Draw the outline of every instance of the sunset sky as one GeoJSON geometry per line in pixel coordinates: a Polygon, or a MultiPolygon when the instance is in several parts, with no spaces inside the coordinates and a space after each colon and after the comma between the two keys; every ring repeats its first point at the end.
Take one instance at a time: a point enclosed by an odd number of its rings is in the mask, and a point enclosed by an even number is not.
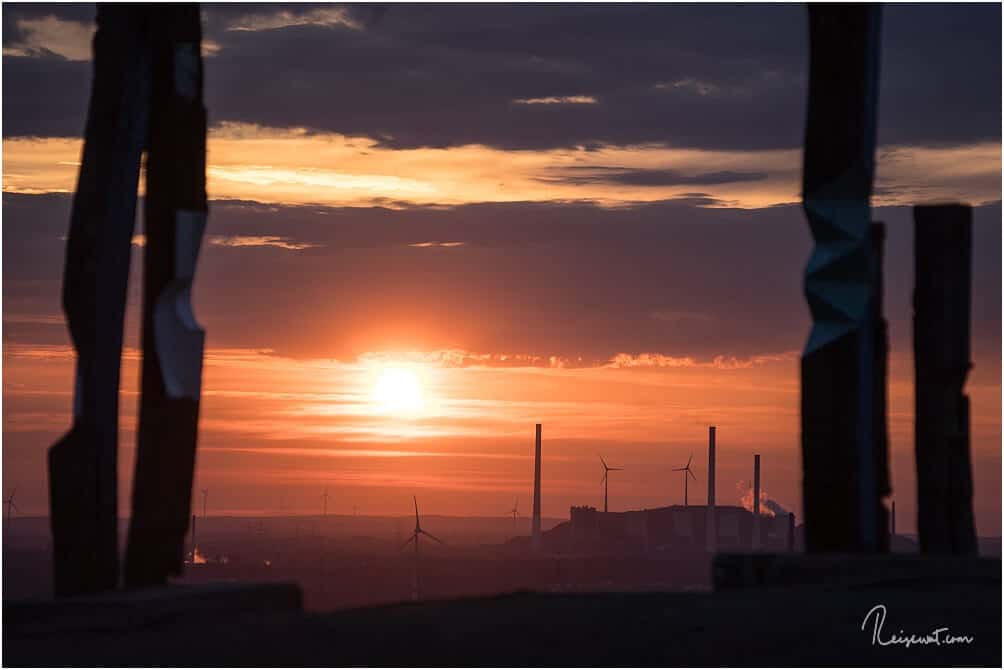
{"type": "MultiPolygon", "coordinates": [[[[208,333],[195,489],[210,489],[210,513],[320,513],[325,487],[333,513],[407,514],[413,493],[430,514],[505,515],[516,497],[529,514],[534,422],[544,423],[543,514],[566,517],[570,504],[602,505],[600,456],[625,470],[611,477],[612,510],[682,503],[683,483],[673,470],[695,454],[691,500],[705,500],[707,425],[718,425],[718,502],[736,505],[760,452],[766,494],[801,517],[798,358],[810,326],[801,280],[812,242],[799,202],[807,68],[807,20],[804,6],[465,6],[230,5],[203,5],[209,152],[210,222],[196,275],[194,311],[208,333]]],[[[888,224],[885,303],[891,338],[889,426],[898,529],[915,531],[910,293],[912,286],[912,204],[957,200],[974,205],[972,439],[976,521],[981,535],[1001,534],[1001,6],[896,6],[884,10],[874,219],[888,224]]],[[[73,356],[60,306],[61,272],[89,92],[94,5],[3,5],[3,493],[14,489],[23,514],[46,514],[45,450],[71,426],[73,356]]],[[[136,229],[124,352],[120,448],[121,511],[127,513],[136,425],[142,221],[136,229]]]]}

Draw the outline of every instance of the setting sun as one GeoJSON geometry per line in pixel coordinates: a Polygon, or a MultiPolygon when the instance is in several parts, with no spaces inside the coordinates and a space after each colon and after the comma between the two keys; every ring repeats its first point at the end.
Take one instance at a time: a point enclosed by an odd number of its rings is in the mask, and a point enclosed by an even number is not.
{"type": "Polygon", "coordinates": [[[423,399],[419,381],[415,373],[409,370],[397,368],[388,368],[383,371],[376,383],[374,390],[373,397],[379,411],[383,413],[415,412],[423,407],[423,399]]]}

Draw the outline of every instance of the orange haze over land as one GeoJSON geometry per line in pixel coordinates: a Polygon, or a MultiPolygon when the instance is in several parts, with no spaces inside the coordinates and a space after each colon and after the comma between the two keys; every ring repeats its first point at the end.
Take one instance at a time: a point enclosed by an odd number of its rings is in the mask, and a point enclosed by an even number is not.
{"type": "MultiPolygon", "coordinates": [[[[682,483],[672,471],[693,454],[698,481],[691,483],[691,501],[703,501],[706,494],[707,425],[718,425],[718,503],[740,504],[742,492],[734,483],[752,478],[752,453],[763,454],[763,486],[769,496],[800,515],[800,476],[797,361],[795,352],[763,360],[697,362],[623,357],[596,367],[451,366],[450,353],[367,356],[351,362],[287,359],[257,350],[209,350],[206,361],[196,490],[210,488],[214,514],[319,514],[324,488],[330,490],[329,513],[405,514],[410,493],[419,495],[429,513],[502,516],[515,497],[529,510],[534,422],[544,425],[544,515],[565,516],[571,504],[602,504],[599,456],[626,469],[611,481],[611,509],[643,508],[682,502],[682,483]],[[404,371],[418,381],[421,407],[390,408],[376,391],[386,370],[404,371]]],[[[28,439],[35,445],[17,460],[5,458],[5,480],[24,481],[44,467],[44,450],[70,423],[72,356],[69,347],[5,347],[5,443],[17,445],[28,439]]],[[[970,383],[977,517],[983,534],[999,533],[994,510],[999,495],[1000,387],[995,378],[970,383]]],[[[895,491],[913,491],[911,362],[898,355],[891,363],[890,406],[891,456],[895,491]]],[[[124,372],[120,505],[126,514],[133,455],[136,404],[137,352],[126,353],[124,372]]],[[[27,513],[45,513],[44,489],[18,489],[27,513]]],[[[914,529],[912,495],[897,496],[900,529],[914,529]]]]}

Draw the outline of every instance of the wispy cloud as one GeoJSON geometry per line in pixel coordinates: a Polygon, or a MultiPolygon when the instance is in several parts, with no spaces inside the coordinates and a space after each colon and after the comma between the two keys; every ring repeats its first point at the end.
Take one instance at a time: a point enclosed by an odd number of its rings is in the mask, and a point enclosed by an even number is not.
{"type": "Polygon", "coordinates": [[[514,104],[525,105],[553,105],[584,104],[588,105],[597,104],[598,101],[596,97],[589,95],[573,95],[569,96],[553,96],[526,98],[516,99],[512,101],[514,104]]]}
{"type": "MultiPolygon", "coordinates": [[[[51,15],[37,18],[19,18],[14,21],[20,37],[3,46],[3,56],[38,58],[55,55],[70,61],[90,61],[92,57],[92,43],[97,24],[91,22],[82,22],[60,18],[51,15]]],[[[214,40],[204,37],[201,44],[201,49],[203,57],[211,57],[222,51],[222,46],[214,40]]]]}
{"type": "Polygon", "coordinates": [[[540,178],[544,181],[584,185],[591,184],[612,184],[647,187],[659,187],[688,185],[717,185],[741,182],[761,181],[767,179],[769,175],[764,172],[742,172],[730,170],[697,173],[676,169],[613,167],[614,166],[572,166],[558,170],[555,176],[540,178]]]}
{"type": "Polygon", "coordinates": [[[209,241],[210,245],[225,247],[272,247],[290,250],[300,250],[318,247],[320,245],[304,242],[296,242],[284,237],[276,236],[247,236],[237,235],[235,236],[210,236],[209,241]]]}
{"type": "Polygon", "coordinates": [[[315,9],[302,13],[285,10],[269,13],[260,12],[244,15],[228,24],[225,30],[232,31],[249,31],[253,32],[279,29],[296,26],[346,27],[355,30],[362,30],[362,25],[352,17],[346,9],[341,7],[315,9]]]}
{"type": "MultiPolygon", "coordinates": [[[[439,149],[388,149],[372,138],[310,133],[298,128],[282,129],[229,123],[210,130],[208,184],[212,198],[289,205],[404,207],[496,202],[588,202],[605,207],[687,198],[696,206],[752,209],[799,202],[800,152],[796,150],[770,151],[712,151],[661,146],[605,146],[589,150],[504,151],[476,145],[439,149]]],[[[978,205],[1000,200],[1000,142],[937,147],[882,147],[877,156],[875,205],[910,205],[926,200],[963,201],[978,205]]],[[[82,142],[67,138],[7,138],[3,147],[3,191],[19,193],[73,192],[82,142]]]]}
{"type": "Polygon", "coordinates": [[[413,243],[407,246],[418,248],[448,248],[461,247],[466,245],[466,243],[461,241],[450,241],[446,242],[434,241],[425,241],[427,242],[413,243]]]}
{"type": "Polygon", "coordinates": [[[52,15],[38,18],[24,18],[16,19],[16,26],[21,38],[3,46],[3,56],[28,57],[40,57],[48,55],[56,55],[71,61],[86,61],[91,59],[91,44],[95,28],[94,24],[62,19],[52,15]]]}
{"type": "Polygon", "coordinates": [[[719,87],[713,83],[692,78],[683,78],[670,82],[660,82],[655,84],[653,88],[663,91],[679,91],[693,93],[702,97],[715,94],[720,91],[719,87]]]}
{"type": "Polygon", "coordinates": [[[635,355],[624,353],[617,354],[607,363],[605,367],[618,368],[712,368],[725,370],[746,369],[770,363],[798,360],[799,353],[796,351],[777,354],[759,355],[746,358],[739,358],[732,356],[717,356],[709,360],[701,361],[691,357],[677,357],[656,353],[642,353],[635,355]]]}

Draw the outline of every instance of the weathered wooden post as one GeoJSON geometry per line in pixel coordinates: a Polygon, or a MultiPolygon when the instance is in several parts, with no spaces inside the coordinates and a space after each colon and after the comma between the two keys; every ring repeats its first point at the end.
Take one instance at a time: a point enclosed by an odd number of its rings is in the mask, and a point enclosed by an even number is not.
{"type": "Polygon", "coordinates": [[[144,274],[142,391],[131,519],[126,557],[125,583],[128,587],[167,583],[167,576],[181,574],[194,475],[204,338],[191,310],[191,287],[208,211],[206,191],[206,112],[202,102],[203,82],[199,5],[151,5],[150,18],[157,27],[153,44],[153,77],[147,167],[144,274]]]}
{"type": "MultiPolygon", "coordinates": [[[[874,221],[871,226],[871,235],[875,273],[875,294],[873,315],[875,327],[874,365],[873,408],[872,416],[874,445],[872,450],[876,487],[880,497],[891,495],[891,480],[889,475],[888,454],[888,411],[887,407],[888,369],[888,326],[884,316],[883,302],[884,294],[884,249],[886,233],[884,223],[874,221]]],[[[885,542],[879,544],[882,551],[888,550],[888,537],[885,542]]],[[[882,516],[888,516],[883,507],[882,516]]]]}
{"type": "Polygon", "coordinates": [[[972,241],[972,215],[970,207],[962,205],[915,206],[915,280],[914,303],[915,413],[915,448],[918,486],[918,528],[921,551],[929,553],[977,554],[977,546],[973,515],[969,425],[969,401],[963,390],[970,366],[971,255],[972,241]]]}
{"type": "Polygon", "coordinates": [[[876,362],[878,327],[876,312],[879,292],[878,265],[874,252],[869,203],[873,180],[878,78],[880,7],[873,5],[810,5],[810,75],[803,178],[803,203],[815,244],[805,272],[805,292],[814,323],[801,360],[803,491],[806,551],[876,552],[886,549],[888,537],[882,498],[888,493],[888,474],[880,471],[886,460],[876,437],[876,387],[880,382],[876,362]]]}
{"type": "Polygon", "coordinates": [[[118,585],[119,572],[117,527],[118,511],[117,482],[118,403],[124,316],[141,156],[146,144],[150,88],[150,25],[144,20],[145,10],[137,7],[99,5],[93,48],[93,78],[82,158],[69,226],[63,282],[63,306],[72,342],[77,353],[72,430],[49,450],[48,463],[55,595],[66,596],[112,589],[118,585]]]}
{"type": "Polygon", "coordinates": [[[50,516],[53,536],[54,590],[60,596],[114,589],[119,583],[117,473],[118,396],[124,313],[142,152],[147,150],[143,338],[143,371],[135,485],[125,573],[127,586],[165,583],[168,574],[181,573],[190,506],[201,377],[203,333],[195,322],[190,303],[191,282],[206,218],[205,167],[206,120],[202,100],[201,28],[198,5],[99,5],[94,43],[94,73],[83,154],[67,242],[63,302],[77,358],[73,427],[49,452],[50,516]]]}
{"type": "Polygon", "coordinates": [[[891,501],[890,520],[890,548],[892,548],[892,542],[896,535],[896,504],[895,500],[891,501]]]}

